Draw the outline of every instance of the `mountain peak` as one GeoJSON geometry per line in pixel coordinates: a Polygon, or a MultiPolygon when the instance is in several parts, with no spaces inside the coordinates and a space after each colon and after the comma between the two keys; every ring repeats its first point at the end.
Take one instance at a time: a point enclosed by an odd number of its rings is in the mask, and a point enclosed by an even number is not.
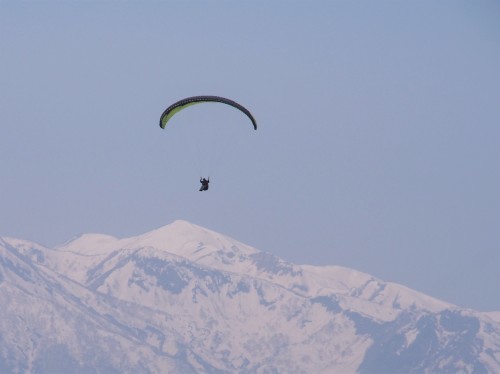
{"type": "Polygon", "coordinates": [[[79,235],[56,248],[57,250],[78,253],[84,255],[90,255],[101,254],[126,247],[132,249],[143,247],[152,247],[167,250],[178,246],[192,238],[198,237],[199,234],[207,230],[183,220],[176,220],[171,223],[145,233],[132,237],[120,239],[110,235],[95,233],[88,233],[79,235]]]}
{"type": "Polygon", "coordinates": [[[170,239],[174,237],[182,237],[184,238],[195,237],[203,233],[209,232],[210,231],[200,226],[196,225],[184,220],[175,220],[175,221],[143,234],[134,238],[154,238],[158,240],[170,239]]]}
{"type": "Polygon", "coordinates": [[[89,233],[80,235],[55,248],[60,251],[65,251],[78,253],[84,255],[92,255],[101,254],[115,248],[119,243],[120,240],[115,237],[109,235],[93,233],[89,233]]]}
{"type": "Polygon", "coordinates": [[[171,223],[141,235],[124,240],[128,248],[135,249],[150,247],[184,257],[194,261],[219,251],[231,251],[237,248],[244,248],[244,252],[249,253],[253,253],[258,251],[217,232],[207,229],[184,220],[176,220],[171,223]]]}

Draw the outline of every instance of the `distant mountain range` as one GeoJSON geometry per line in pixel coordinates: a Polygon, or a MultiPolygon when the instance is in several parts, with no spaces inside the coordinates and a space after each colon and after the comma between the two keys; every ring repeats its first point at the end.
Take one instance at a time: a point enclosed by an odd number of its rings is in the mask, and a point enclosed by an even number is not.
{"type": "Polygon", "coordinates": [[[382,281],[364,273],[337,266],[322,267],[292,264],[223,235],[184,221],[176,222],[139,236],[123,239],[97,234],[85,234],[59,247],[49,248],[21,239],[0,238],[0,373],[336,373],[500,373],[500,313],[482,313],[457,307],[397,284],[382,281]]]}

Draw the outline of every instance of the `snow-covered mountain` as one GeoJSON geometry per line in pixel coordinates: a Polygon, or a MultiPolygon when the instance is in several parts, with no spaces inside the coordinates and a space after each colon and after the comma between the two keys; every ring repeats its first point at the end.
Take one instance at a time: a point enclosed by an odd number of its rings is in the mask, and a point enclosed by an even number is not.
{"type": "Polygon", "coordinates": [[[500,372],[500,313],[482,313],[463,309],[393,283],[384,282],[367,274],[336,266],[321,267],[292,264],[220,234],[183,221],[176,222],[136,237],[121,239],[99,234],[85,234],[57,248],[47,248],[28,241],[10,238],[0,238],[0,372],[39,372],[53,373],[84,372],[129,373],[251,372],[322,373],[355,372],[500,372]]]}

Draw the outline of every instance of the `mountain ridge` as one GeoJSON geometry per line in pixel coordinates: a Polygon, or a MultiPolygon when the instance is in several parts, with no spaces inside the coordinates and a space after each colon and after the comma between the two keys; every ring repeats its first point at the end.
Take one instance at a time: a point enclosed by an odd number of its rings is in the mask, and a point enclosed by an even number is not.
{"type": "MultiPolygon", "coordinates": [[[[177,220],[172,223],[133,237],[120,239],[101,234],[88,234],[80,237],[63,246],[57,247],[58,251],[69,251],[85,255],[80,248],[102,247],[103,237],[105,241],[105,247],[109,253],[120,248],[135,249],[153,248],[223,271],[230,271],[234,273],[235,257],[242,261],[251,259],[249,263],[243,262],[244,268],[237,270],[264,280],[279,283],[282,274],[297,274],[306,273],[308,268],[315,276],[319,271],[324,273],[330,271],[336,272],[330,279],[338,279],[340,274],[346,274],[352,285],[352,278],[363,278],[363,283],[357,283],[355,287],[358,291],[362,288],[368,299],[373,299],[373,294],[379,291],[378,283],[383,283],[385,288],[402,287],[394,283],[383,282],[373,276],[347,268],[338,266],[322,267],[307,265],[295,265],[282,260],[274,255],[257,250],[233,239],[224,236],[218,233],[183,220],[177,220]],[[198,239],[193,241],[184,239],[194,237],[198,239]],[[240,254],[239,258],[233,255],[235,251],[240,254]],[[75,243],[79,249],[75,251],[75,243]],[[226,257],[229,252],[231,258],[226,257]],[[88,242],[89,237],[93,242],[88,242]],[[85,244],[80,243],[85,239],[85,244]]],[[[429,309],[436,311],[452,305],[407,288],[405,289],[428,302],[432,300],[433,305],[426,305],[429,309]],[[438,303],[443,305],[437,307],[438,303]]],[[[305,279],[302,284],[287,284],[282,281],[281,285],[288,289],[295,289],[300,293],[311,287],[311,281],[305,279]]],[[[323,294],[344,292],[348,296],[348,291],[350,287],[326,288],[323,294]]],[[[313,296],[322,296],[317,291],[313,296]]],[[[363,295],[358,293],[357,298],[363,295]]],[[[338,286],[338,281],[334,283],[338,286]]]]}
{"type": "Polygon", "coordinates": [[[430,371],[488,371],[500,369],[500,324],[496,313],[482,313],[464,309],[394,283],[384,282],[368,274],[337,266],[295,265],[211,230],[180,220],[141,235],[120,239],[101,234],[85,234],[53,249],[20,239],[0,238],[0,296],[4,302],[15,300],[3,317],[7,321],[15,321],[12,332],[4,322],[0,339],[0,362],[11,363],[6,368],[26,371],[54,364],[51,360],[62,355],[69,358],[66,366],[91,371],[105,370],[159,372],[166,368],[173,372],[319,372],[405,372],[424,367],[430,371]],[[49,327],[39,326],[34,315],[27,311],[26,302],[51,317],[49,327]],[[134,353],[120,364],[119,354],[105,345],[105,340],[134,353]],[[53,347],[55,353],[47,355],[30,342],[53,347]],[[23,336],[21,349],[10,348],[16,335],[23,336]],[[56,327],[65,332],[66,339],[57,338],[56,327]],[[79,343],[80,335],[85,342],[96,341],[96,347],[79,343]],[[93,353],[98,359],[88,364],[94,348],[103,352],[93,353]],[[79,318],[87,328],[83,331],[76,323],[79,318]],[[48,344],[44,335],[51,336],[48,344]]]}

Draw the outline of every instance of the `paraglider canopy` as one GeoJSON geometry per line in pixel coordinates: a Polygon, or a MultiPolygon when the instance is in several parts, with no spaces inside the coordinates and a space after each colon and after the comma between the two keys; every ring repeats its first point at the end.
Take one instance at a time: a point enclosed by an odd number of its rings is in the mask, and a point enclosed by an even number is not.
{"type": "Polygon", "coordinates": [[[257,125],[256,121],[250,112],[246,108],[234,101],[229,99],[217,96],[193,96],[181,100],[169,106],[163,113],[160,118],[160,128],[165,129],[168,121],[178,112],[192,105],[207,102],[216,102],[226,104],[231,106],[241,111],[250,119],[255,130],[257,130],[257,125]]]}

